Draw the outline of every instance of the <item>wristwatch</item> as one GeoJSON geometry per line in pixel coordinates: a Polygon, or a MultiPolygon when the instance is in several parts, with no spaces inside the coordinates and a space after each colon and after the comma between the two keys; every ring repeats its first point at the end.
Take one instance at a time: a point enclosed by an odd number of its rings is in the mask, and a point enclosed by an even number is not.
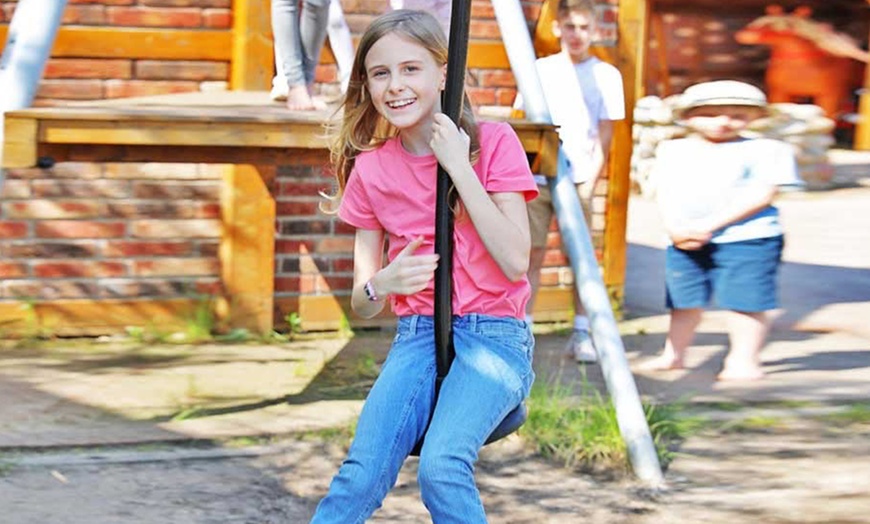
{"type": "Polygon", "coordinates": [[[370,280],[364,284],[364,291],[369,301],[375,302],[380,300],[370,280]]]}

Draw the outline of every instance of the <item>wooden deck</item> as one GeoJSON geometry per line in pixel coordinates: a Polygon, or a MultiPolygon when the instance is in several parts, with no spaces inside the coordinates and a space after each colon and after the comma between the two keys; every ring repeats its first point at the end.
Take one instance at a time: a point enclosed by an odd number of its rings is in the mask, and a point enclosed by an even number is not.
{"type": "MultiPolygon", "coordinates": [[[[325,125],[335,111],[293,112],[270,100],[266,92],[225,91],[209,93],[192,93],[80,103],[59,107],[34,108],[6,113],[3,152],[3,168],[48,166],[55,162],[76,161],[101,162],[175,162],[227,164],[221,198],[224,232],[220,248],[222,279],[229,299],[223,305],[232,325],[267,333],[273,327],[275,203],[267,188],[278,165],[290,165],[307,151],[325,149],[327,145],[325,125]]],[[[510,121],[527,152],[535,156],[541,173],[555,176],[558,136],[554,126],[521,121],[510,121]]]]}

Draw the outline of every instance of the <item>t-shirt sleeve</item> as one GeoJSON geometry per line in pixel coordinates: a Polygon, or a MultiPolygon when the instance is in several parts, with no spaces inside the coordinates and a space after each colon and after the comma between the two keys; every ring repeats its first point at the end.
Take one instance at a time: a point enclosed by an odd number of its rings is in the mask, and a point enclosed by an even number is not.
{"type": "Polygon", "coordinates": [[[342,196],[338,213],[339,218],[346,223],[359,229],[375,230],[383,228],[376,215],[370,199],[365,189],[365,185],[357,168],[353,167],[342,196]]]}
{"type": "Polygon", "coordinates": [[[518,137],[512,128],[506,123],[492,124],[491,136],[485,137],[481,134],[481,148],[491,148],[486,155],[489,159],[488,172],[485,176],[485,190],[490,193],[505,192],[522,192],[526,201],[532,200],[538,195],[539,191],[532,175],[525,152],[518,137]]]}
{"type": "Polygon", "coordinates": [[[749,172],[752,181],[783,187],[802,187],[804,183],[798,174],[796,158],[793,149],[786,143],[767,138],[757,152],[749,172]]]}
{"type": "Polygon", "coordinates": [[[599,87],[602,98],[598,120],[623,120],[625,117],[625,104],[622,78],[619,70],[609,64],[603,64],[600,75],[597,75],[599,79],[599,87]]]}

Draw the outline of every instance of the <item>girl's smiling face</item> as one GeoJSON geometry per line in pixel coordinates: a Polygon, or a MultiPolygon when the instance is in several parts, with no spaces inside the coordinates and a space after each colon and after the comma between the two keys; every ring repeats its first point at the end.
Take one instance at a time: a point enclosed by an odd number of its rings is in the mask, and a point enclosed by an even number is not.
{"type": "Polygon", "coordinates": [[[441,94],[446,76],[446,65],[439,65],[427,49],[415,42],[396,33],[390,33],[385,35],[372,45],[365,58],[366,85],[375,108],[390,124],[403,131],[426,130],[431,123],[434,114],[441,111],[441,94]]]}

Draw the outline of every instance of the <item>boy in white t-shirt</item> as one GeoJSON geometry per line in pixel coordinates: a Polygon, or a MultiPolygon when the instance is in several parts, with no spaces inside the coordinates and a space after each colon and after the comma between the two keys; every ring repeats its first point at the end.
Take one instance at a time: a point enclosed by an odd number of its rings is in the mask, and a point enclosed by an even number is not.
{"type": "MultiPolygon", "coordinates": [[[[560,0],[553,31],[560,39],[562,52],[537,60],[536,65],[553,123],[558,125],[562,147],[571,166],[573,176],[588,223],[590,201],[597,181],[605,170],[613,133],[614,122],[626,118],[622,78],[617,68],[589,54],[595,27],[594,3],[590,0],[560,0]]],[[[532,296],[527,308],[527,319],[530,323],[535,298],[540,282],[540,273],[546,249],[547,235],[553,214],[552,199],[545,177],[536,177],[541,189],[539,197],[528,204],[532,246],[528,276],[532,287],[532,296]]],[[[574,329],[566,349],[579,362],[593,363],[597,361],[597,354],[589,332],[589,322],[577,293],[574,293],[574,329]]]]}

